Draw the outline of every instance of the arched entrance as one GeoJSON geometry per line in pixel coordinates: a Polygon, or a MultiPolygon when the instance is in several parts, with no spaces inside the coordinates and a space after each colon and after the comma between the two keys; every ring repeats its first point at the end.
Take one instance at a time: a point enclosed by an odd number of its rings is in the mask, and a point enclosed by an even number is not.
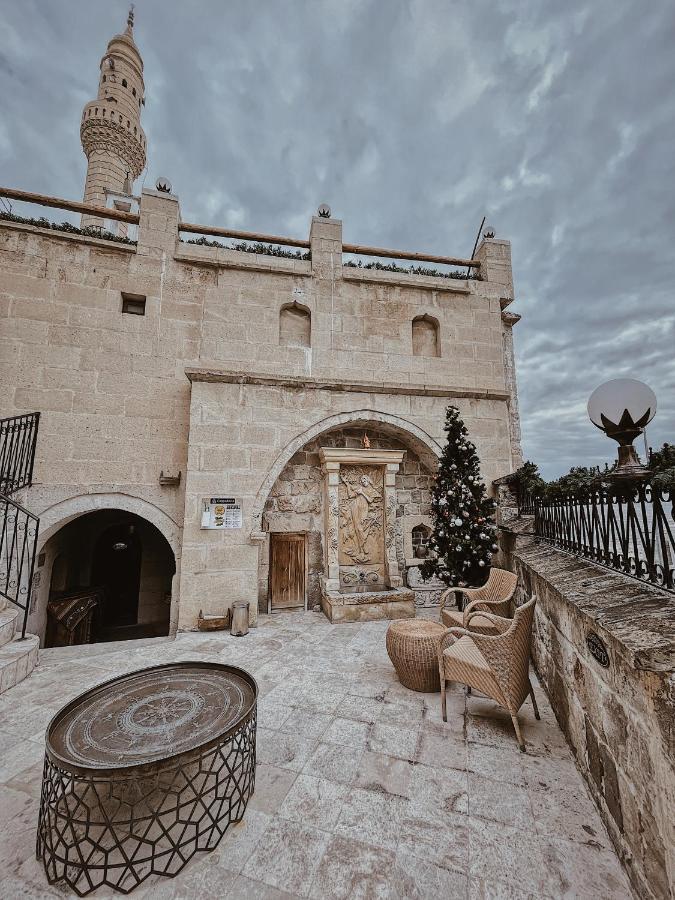
{"type": "Polygon", "coordinates": [[[321,600],[323,579],[326,574],[327,539],[326,532],[326,501],[320,457],[323,448],[362,448],[365,435],[372,450],[404,451],[403,460],[395,477],[397,502],[391,516],[395,518],[395,556],[399,572],[404,573],[410,565],[420,565],[413,548],[413,527],[431,523],[430,492],[440,450],[434,441],[417,428],[395,417],[371,411],[360,411],[350,415],[343,413],[323,421],[324,427],[316,426],[291,442],[272,469],[258,497],[262,502],[258,520],[260,524],[260,551],[258,577],[260,611],[273,611],[291,608],[318,608],[321,600]]]}
{"type": "Polygon", "coordinates": [[[122,509],[100,509],[77,516],[52,533],[43,546],[43,572],[49,588],[41,591],[39,608],[34,613],[37,620],[33,626],[44,639],[44,646],[57,646],[168,635],[169,631],[172,581],[177,566],[171,546],[155,525],[134,513],[122,509]]]}

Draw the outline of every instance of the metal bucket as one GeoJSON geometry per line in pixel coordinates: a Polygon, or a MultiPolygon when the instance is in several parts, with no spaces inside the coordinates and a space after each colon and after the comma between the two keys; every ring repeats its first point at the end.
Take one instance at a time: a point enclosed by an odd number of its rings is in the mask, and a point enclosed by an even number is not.
{"type": "Polygon", "coordinates": [[[232,617],[231,634],[237,636],[242,636],[247,634],[249,630],[249,609],[250,605],[248,601],[235,601],[232,606],[232,617]]]}

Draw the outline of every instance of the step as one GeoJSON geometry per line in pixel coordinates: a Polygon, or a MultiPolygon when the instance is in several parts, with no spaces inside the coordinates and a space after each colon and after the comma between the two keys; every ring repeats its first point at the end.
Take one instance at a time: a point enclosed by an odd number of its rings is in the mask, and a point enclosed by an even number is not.
{"type": "Polygon", "coordinates": [[[8,606],[0,611],[0,648],[10,642],[14,636],[19,615],[19,610],[13,607],[8,606]]]}
{"type": "Polygon", "coordinates": [[[6,692],[27,677],[33,670],[37,663],[39,646],[39,639],[36,635],[27,634],[23,640],[17,637],[0,648],[0,694],[6,692]]]}

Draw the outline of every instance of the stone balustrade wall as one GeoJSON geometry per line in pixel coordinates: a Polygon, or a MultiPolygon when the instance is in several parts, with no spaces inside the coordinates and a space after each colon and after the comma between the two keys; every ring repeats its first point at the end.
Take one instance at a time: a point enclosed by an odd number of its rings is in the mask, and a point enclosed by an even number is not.
{"type": "Polygon", "coordinates": [[[674,896],[675,880],[675,641],[673,631],[675,596],[575,557],[537,541],[531,533],[532,518],[523,517],[502,525],[498,563],[519,574],[519,601],[537,595],[532,657],[557,717],[597,803],[612,840],[639,897],[655,900],[674,896]],[[608,657],[602,665],[603,646],[608,657]]]}

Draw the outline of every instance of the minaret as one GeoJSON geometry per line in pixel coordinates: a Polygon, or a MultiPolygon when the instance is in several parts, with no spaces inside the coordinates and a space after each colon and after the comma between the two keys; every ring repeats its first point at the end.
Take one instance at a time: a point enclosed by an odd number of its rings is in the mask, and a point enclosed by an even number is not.
{"type": "MultiPolygon", "coordinates": [[[[133,5],[129,13],[125,32],[111,38],[100,64],[100,75],[97,99],[86,104],[83,110],[80,133],[82,145],[88,161],[84,201],[106,207],[108,194],[131,194],[133,183],[146,165],[146,138],[140,123],[141,108],[144,103],[143,63],[133,38],[133,5]]],[[[83,215],[82,226],[105,224],[100,218],[83,215]]]]}

